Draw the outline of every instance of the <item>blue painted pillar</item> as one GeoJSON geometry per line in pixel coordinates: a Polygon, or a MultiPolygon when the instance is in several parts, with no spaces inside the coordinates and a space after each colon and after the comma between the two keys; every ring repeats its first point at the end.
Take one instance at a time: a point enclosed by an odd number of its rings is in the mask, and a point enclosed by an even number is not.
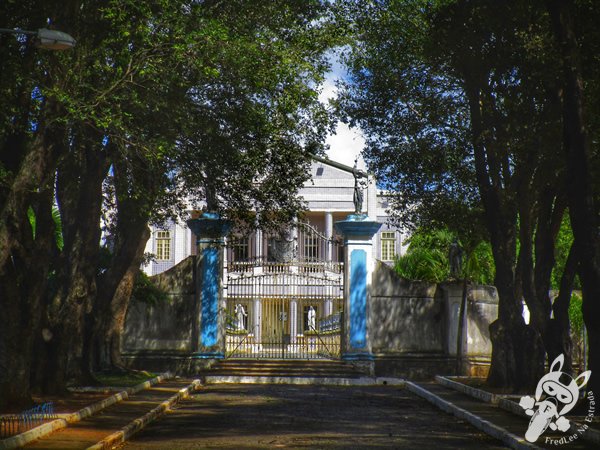
{"type": "Polygon", "coordinates": [[[344,276],[344,294],[345,299],[344,318],[344,326],[342,344],[342,359],[353,361],[370,361],[374,359],[371,350],[368,327],[369,305],[369,288],[374,268],[373,237],[382,225],[377,222],[368,220],[366,215],[353,214],[348,216],[346,220],[337,222],[334,227],[344,238],[345,253],[344,276]]]}
{"type": "Polygon", "coordinates": [[[212,213],[204,213],[200,218],[187,220],[187,224],[197,237],[196,289],[197,307],[197,319],[193,336],[195,342],[193,343],[194,357],[202,359],[223,358],[225,349],[225,335],[223,321],[220,312],[226,308],[223,304],[222,285],[224,253],[224,238],[231,227],[230,223],[220,218],[218,214],[212,213]]]}

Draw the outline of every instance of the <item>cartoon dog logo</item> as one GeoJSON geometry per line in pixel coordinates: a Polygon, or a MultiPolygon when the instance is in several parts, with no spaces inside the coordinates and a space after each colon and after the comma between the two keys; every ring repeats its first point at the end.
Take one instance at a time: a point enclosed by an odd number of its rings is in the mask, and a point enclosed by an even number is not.
{"type": "Polygon", "coordinates": [[[525,437],[528,442],[535,442],[549,426],[552,431],[558,430],[565,432],[570,429],[570,421],[564,417],[577,403],[579,396],[579,391],[588,381],[591,375],[591,371],[584,372],[574,379],[569,374],[561,372],[564,362],[564,355],[560,354],[553,362],[549,372],[539,380],[535,394],[535,399],[529,396],[521,397],[519,404],[531,418],[525,437]]]}

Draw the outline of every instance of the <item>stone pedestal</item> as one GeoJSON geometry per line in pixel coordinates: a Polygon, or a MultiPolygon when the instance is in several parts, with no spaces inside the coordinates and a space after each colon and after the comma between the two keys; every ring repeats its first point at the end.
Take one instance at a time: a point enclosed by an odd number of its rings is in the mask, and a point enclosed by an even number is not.
{"type": "Polygon", "coordinates": [[[222,219],[216,213],[204,213],[200,218],[188,220],[187,224],[197,237],[197,284],[196,288],[197,296],[197,320],[195,325],[194,342],[192,346],[194,357],[200,359],[223,358],[225,350],[225,334],[224,319],[219,311],[224,311],[226,306],[222,293],[222,284],[224,256],[224,238],[231,226],[229,222],[222,219]]]}
{"type": "Polygon", "coordinates": [[[369,220],[367,215],[348,215],[346,220],[335,223],[336,230],[344,237],[345,254],[344,275],[344,288],[345,308],[342,338],[342,359],[350,361],[373,361],[368,327],[369,303],[369,289],[374,269],[373,246],[373,235],[382,227],[380,223],[369,220]]]}

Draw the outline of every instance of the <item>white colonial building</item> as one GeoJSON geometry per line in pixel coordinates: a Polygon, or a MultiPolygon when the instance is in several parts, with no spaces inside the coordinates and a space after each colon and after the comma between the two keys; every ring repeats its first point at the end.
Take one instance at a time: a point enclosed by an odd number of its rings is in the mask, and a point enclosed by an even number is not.
{"type": "Polygon", "coordinates": [[[187,222],[198,235],[198,239],[186,223],[154,228],[146,250],[156,256],[144,269],[169,298],[153,305],[143,301],[132,302],[128,310],[123,341],[123,355],[132,367],[154,370],[177,370],[191,374],[205,366],[203,362],[229,358],[274,359],[339,359],[355,363],[376,375],[428,378],[437,373],[485,374],[490,358],[489,324],[497,317],[497,297],[495,287],[472,285],[463,315],[459,314],[463,300],[463,282],[429,283],[402,279],[387,265],[403,252],[402,243],[406,236],[388,224],[387,199],[372,180],[362,188],[359,178],[367,174],[331,161],[316,158],[311,169],[311,178],[299,192],[307,203],[308,211],[286,230],[271,234],[258,230],[243,233],[230,230],[230,224],[213,213],[206,213],[187,222]],[[457,358],[462,355],[461,367],[457,372],[457,358]]]}
{"type": "MultiPolygon", "coordinates": [[[[356,209],[353,202],[354,188],[354,177],[352,173],[353,168],[321,159],[313,162],[311,170],[311,179],[305,183],[299,194],[307,203],[307,212],[302,220],[307,223],[326,238],[335,239],[334,222],[343,220],[356,209]]],[[[183,222],[152,226],[152,234],[146,246],[146,252],[155,256],[143,269],[146,274],[155,275],[169,269],[196,252],[196,240],[188,226],[183,222]]],[[[403,243],[406,237],[401,231],[389,224],[388,207],[388,197],[384,191],[378,190],[375,181],[370,176],[368,185],[364,190],[363,212],[370,219],[384,224],[374,238],[375,258],[386,263],[392,263],[396,255],[402,254],[404,250],[403,243]]],[[[269,237],[259,232],[249,236],[246,244],[238,242],[237,249],[232,256],[237,256],[244,259],[254,258],[260,256],[266,257],[269,249],[269,237]],[[255,245],[257,238],[260,243],[255,245]]],[[[305,241],[297,244],[298,251],[306,253],[297,256],[317,258],[332,258],[334,255],[316,255],[316,242],[311,243],[306,236],[305,241]]]]}

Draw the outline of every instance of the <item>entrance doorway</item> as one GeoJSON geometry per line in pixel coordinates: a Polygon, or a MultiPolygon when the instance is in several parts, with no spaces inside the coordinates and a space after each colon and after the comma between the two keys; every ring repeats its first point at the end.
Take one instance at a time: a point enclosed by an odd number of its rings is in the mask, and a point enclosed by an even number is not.
{"type": "MultiPolygon", "coordinates": [[[[309,226],[299,227],[294,236],[297,242],[303,242],[307,250],[299,254],[308,256],[301,258],[295,251],[293,259],[286,258],[279,249],[273,253],[280,258],[255,258],[240,262],[236,257],[243,253],[248,256],[248,248],[256,248],[257,242],[245,242],[239,246],[232,242],[228,256],[226,287],[226,358],[281,358],[290,359],[338,358],[340,354],[340,343],[343,308],[343,263],[337,260],[339,243],[327,239],[309,226]]],[[[293,248],[293,243],[286,242],[287,248],[293,248]]]]}

